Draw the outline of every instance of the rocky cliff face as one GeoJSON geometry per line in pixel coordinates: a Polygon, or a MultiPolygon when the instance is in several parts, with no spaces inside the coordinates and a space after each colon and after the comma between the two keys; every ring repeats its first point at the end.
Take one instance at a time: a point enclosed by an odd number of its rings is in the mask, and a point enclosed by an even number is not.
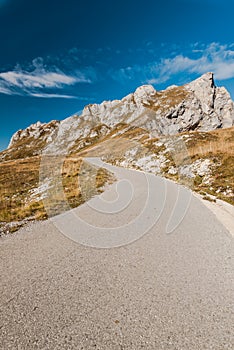
{"type": "Polygon", "coordinates": [[[31,125],[27,128],[23,130],[18,130],[12,137],[9,144],[8,148],[11,148],[15,144],[23,140],[24,139],[28,139],[35,140],[40,139],[47,143],[51,142],[52,140],[51,135],[57,128],[60,122],[56,121],[52,121],[48,123],[42,123],[38,121],[37,123],[31,125]]]}
{"type": "Polygon", "coordinates": [[[145,85],[140,87],[133,93],[125,97],[121,100],[105,101],[100,104],[87,105],[80,116],[72,116],[60,122],[52,122],[48,124],[44,124],[38,123],[31,126],[24,131],[20,130],[12,137],[8,150],[22,145],[27,139],[27,147],[36,143],[40,140],[40,145],[45,147],[48,152],[66,152],[75,146],[79,149],[108,134],[115,127],[121,123],[137,127],[141,127],[155,137],[169,135],[174,135],[186,131],[196,130],[206,131],[234,126],[234,105],[227,90],[223,87],[216,87],[214,81],[212,73],[207,73],[194,81],[183,86],[172,86],[163,91],[156,91],[152,85],[145,85]]]}
{"type": "Polygon", "coordinates": [[[4,161],[18,159],[23,159],[28,157],[35,156],[41,154],[44,148],[53,141],[53,139],[57,133],[60,122],[58,121],[52,121],[48,123],[42,123],[38,122],[29,126],[29,127],[24,130],[18,130],[12,137],[9,144],[8,148],[0,154],[0,161],[4,161]]]}

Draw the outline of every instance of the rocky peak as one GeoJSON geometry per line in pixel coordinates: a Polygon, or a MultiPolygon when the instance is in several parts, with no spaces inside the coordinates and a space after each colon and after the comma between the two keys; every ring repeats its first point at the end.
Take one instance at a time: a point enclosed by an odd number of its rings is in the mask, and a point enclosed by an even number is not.
{"type": "Polygon", "coordinates": [[[156,93],[156,91],[152,85],[143,85],[136,89],[135,93],[133,94],[135,102],[139,108],[140,105],[147,104],[155,97],[156,93]]]}
{"type": "Polygon", "coordinates": [[[215,87],[214,78],[214,73],[212,72],[208,72],[204,74],[203,75],[187,85],[199,85],[204,88],[207,87],[211,87],[211,88],[215,87]]]}
{"type": "Polygon", "coordinates": [[[190,83],[186,85],[186,88],[194,93],[195,96],[200,100],[202,107],[203,111],[208,114],[214,106],[215,94],[216,90],[216,86],[215,86],[213,73],[210,72],[203,75],[197,79],[190,83]]]}
{"type": "Polygon", "coordinates": [[[50,142],[51,138],[51,134],[57,129],[60,122],[54,120],[48,123],[42,123],[39,121],[31,125],[25,129],[23,131],[22,129],[17,131],[12,137],[9,144],[8,149],[15,145],[16,144],[20,141],[22,141],[25,139],[31,139],[36,140],[42,138],[46,140],[48,137],[50,142]]]}

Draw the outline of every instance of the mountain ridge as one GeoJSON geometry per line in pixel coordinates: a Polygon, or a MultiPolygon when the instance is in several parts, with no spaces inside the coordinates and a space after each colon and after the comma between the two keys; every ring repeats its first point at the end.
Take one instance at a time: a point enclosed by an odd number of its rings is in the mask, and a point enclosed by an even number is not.
{"type": "Polygon", "coordinates": [[[234,104],[227,90],[223,87],[216,87],[214,80],[213,73],[206,73],[197,79],[183,86],[169,86],[166,90],[158,91],[151,85],[143,85],[137,88],[135,92],[128,95],[120,100],[104,101],[100,104],[92,104],[85,106],[81,115],[74,115],[61,121],[53,121],[43,124],[39,122],[30,126],[24,130],[17,131],[12,137],[8,149],[10,149],[20,141],[27,138],[31,140],[39,137],[44,139],[44,146],[49,148],[49,151],[58,151],[62,148],[67,148],[67,144],[73,145],[77,139],[86,137],[90,133],[92,129],[100,125],[104,126],[101,134],[105,135],[112,128],[120,123],[124,123],[135,126],[144,128],[156,136],[174,135],[186,131],[196,130],[203,131],[207,131],[214,130],[218,128],[227,128],[234,125],[234,104]],[[53,150],[49,145],[53,142],[53,150]]]}

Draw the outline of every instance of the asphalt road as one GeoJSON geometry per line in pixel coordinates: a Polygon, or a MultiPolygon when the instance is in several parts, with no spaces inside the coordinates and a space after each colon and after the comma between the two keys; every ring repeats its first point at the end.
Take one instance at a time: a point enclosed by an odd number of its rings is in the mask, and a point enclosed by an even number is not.
{"type": "Polygon", "coordinates": [[[221,350],[234,348],[234,315],[233,311],[234,289],[233,238],[201,201],[191,195],[189,191],[161,178],[130,170],[111,168],[119,179],[118,186],[112,184],[101,197],[96,197],[84,205],[66,214],[42,223],[36,223],[18,233],[0,240],[0,349],[104,349],[113,350],[122,349],[179,350],[208,349],[221,350]]]}

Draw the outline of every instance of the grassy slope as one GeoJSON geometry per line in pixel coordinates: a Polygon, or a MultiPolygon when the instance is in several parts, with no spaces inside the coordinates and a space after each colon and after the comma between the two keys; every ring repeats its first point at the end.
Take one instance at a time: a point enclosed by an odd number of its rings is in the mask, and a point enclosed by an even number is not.
{"type": "Polygon", "coordinates": [[[51,169],[50,177],[46,180],[50,187],[45,191],[34,191],[39,187],[40,156],[24,158],[0,163],[0,232],[13,232],[28,221],[45,219],[49,216],[61,213],[69,207],[73,208],[83,203],[94,195],[102,191],[102,187],[108,182],[112,181],[112,176],[104,168],[97,169],[84,162],[81,158],[67,157],[64,162],[61,169],[56,169],[56,165],[60,160],[55,158],[46,160],[48,163],[48,168],[51,169]],[[60,179],[62,182],[62,192],[57,190],[60,179]],[[47,199],[42,198],[44,193],[47,193],[47,199]],[[15,224],[8,224],[15,221],[15,224]],[[44,205],[46,200],[46,210],[44,205]]]}
{"type": "MultiPolygon", "coordinates": [[[[198,160],[208,159],[211,164],[208,184],[204,180],[205,176],[195,176],[192,183],[193,189],[207,196],[209,194],[234,204],[234,198],[233,194],[234,186],[234,127],[229,129],[221,129],[210,132],[189,132],[178,135],[177,138],[183,138],[186,151],[168,152],[168,142],[171,138],[165,138],[161,139],[151,138],[147,131],[139,127],[131,127],[123,123],[118,125],[106,135],[87,140],[82,146],[77,142],[71,150],[70,155],[63,163],[62,167],[59,171],[62,177],[63,194],[56,191],[56,180],[60,175],[53,172],[54,167],[50,164],[56,164],[56,159],[48,159],[48,167],[52,172],[49,176],[50,185],[49,194],[52,199],[51,203],[47,201],[47,211],[45,210],[43,201],[40,199],[41,193],[35,195],[34,190],[39,184],[39,175],[41,158],[40,153],[44,145],[43,141],[38,140],[33,149],[29,149],[27,140],[21,141],[12,151],[2,152],[0,159],[0,228],[13,221],[20,222],[25,219],[45,219],[49,208],[50,215],[56,215],[64,210],[64,197],[70,207],[76,207],[98,192],[105,183],[113,179],[103,168],[98,171],[81,161],[84,156],[102,156],[114,165],[126,160],[127,151],[137,147],[136,159],[149,155],[153,157],[163,155],[167,161],[161,172],[164,176],[191,186],[191,181],[185,177],[168,173],[171,167],[177,168],[181,165],[192,164],[198,160]],[[90,188],[90,184],[95,182],[95,185],[90,188]],[[78,184],[82,181],[82,189],[78,184]],[[95,177],[94,182],[90,180],[95,177]]],[[[15,230],[19,225],[11,227],[7,226],[7,230],[15,230]]],[[[127,164],[139,169],[141,168],[133,164],[127,164]]]]}
{"type": "Polygon", "coordinates": [[[192,160],[201,159],[209,159],[214,165],[210,178],[210,183],[207,185],[200,181],[200,183],[196,184],[196,191],[206,192],[230,203],[234,205],[234,196],[230,194],[234,192],[234,127],[226,129],[221,129],[207,133],[193,133],[193,136],[187,144],[188,149],[192,160]]]}

